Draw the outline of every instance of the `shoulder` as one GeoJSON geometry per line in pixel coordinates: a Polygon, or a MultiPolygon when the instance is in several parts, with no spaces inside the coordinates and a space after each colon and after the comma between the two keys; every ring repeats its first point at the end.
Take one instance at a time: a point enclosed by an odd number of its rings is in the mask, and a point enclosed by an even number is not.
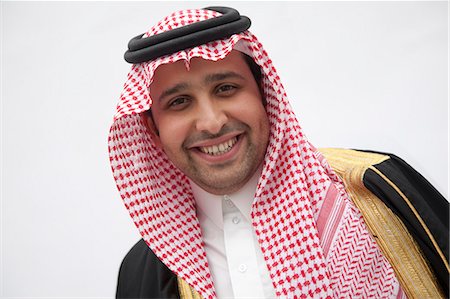
{"type": "Polygon", "coordinates": [[[131,248],[122,261],[121,270],[126,270],[131,269],[135,270],[137,268],[142,268],[143,264],[146,260],[156,258],[153,253],[147,245],[143,239],[141,239],[131,248]]]}
{"type": "MultiPolygon", "coordinates": [[[[386,205],[402,222],[419,246],[444,290],[448,291],[449,263],[448,264],[449,203],[424,177],[403,160],[394,154],[369,151],[329,148],[318,149],[331,167],[342,180],[349,194],[355,195],[355,191],[367,190],[386,205]]],[[[369,209],[365,211],[360,209],[365,219],[371,214],[371,205],[368,204],[369,209]]],[[[369,196],[362,196],[360,192],[357,200],[363,203],[369,196]]],[[[355,200],[355,196],[350,197],[355,200]]]]}
{"type": "Polygon", "coordinates": [[[419,214],[430,212],[436,213],[432,216],[428,216],[425,218],[436,218],[448,227],[449,213],[448,209],[449,203],[425,178],[406,162],[395,154],[363,150],[328,148],[319,149],[331,167],[344,181],[345,185],[361,183],[368,189],[383,200],[395,212],[401,213],[403,209],[395,206],[393,201],[402,202],[410,208],[418,209],[419,214]]]}
{"type": "Polygon", "coordinates": [[[148,246],[142,238],[129,251],[124,258],[120,267],[117,286],[116,298],[177,298],[178,291],[176,275],[172,272],[162,263],[148,246]]]}

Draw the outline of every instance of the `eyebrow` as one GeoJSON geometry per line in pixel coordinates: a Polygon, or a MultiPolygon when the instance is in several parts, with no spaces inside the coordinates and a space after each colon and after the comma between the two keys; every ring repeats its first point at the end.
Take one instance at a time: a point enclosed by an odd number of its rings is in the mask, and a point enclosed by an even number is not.
{"type": "MultiPolygon", "coordinates": [[[[205,84],[210,84],[219,81],[231,78],[237,78],[245,81],[245,77],[235,72],[231,71],[226,71],[228,72],[223,72],[206,75],[203,81],[204,81],[205,84]]],[[[189,88],[190,84],[186,82],[182,82],[175,85],[163,91],[159,97],[159,100],[177,93],[179,93],[189,88]]]]}
{"type": "Polygon", "coordinates": [[[227,71],[229,72],[224,72],[211,74],[207,75],[204,79],[204,82],[207,84],[213,83],[217,81],[220,81],[226,79],[233,78],[237,78],[243,80],[245,80],[245,78],[241,75],[237,73],[232,71],[227,71]]]}
{"type": "Polygon", "coordinates": [[[161,95],[159,96],[159,100],[163,99],[164,98],[180,92],[188,88],[189,86],[189,84],[184,82],[183,83],[179,83],[174,86],[167,89],[163,91],[161,95]]]}

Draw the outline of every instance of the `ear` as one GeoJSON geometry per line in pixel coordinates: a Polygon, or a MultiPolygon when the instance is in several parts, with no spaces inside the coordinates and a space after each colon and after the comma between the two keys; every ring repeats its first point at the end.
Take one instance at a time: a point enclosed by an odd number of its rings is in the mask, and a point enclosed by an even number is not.
{"type": "Polygon", "coordinates": [[[155,145],[161,149],[163,149],[161,141],[159,136],[159,132],[154,122],[152,115],[150,111],[145,111],[142,115],[143,120],[152,138],[155,143],[155,145]]]}

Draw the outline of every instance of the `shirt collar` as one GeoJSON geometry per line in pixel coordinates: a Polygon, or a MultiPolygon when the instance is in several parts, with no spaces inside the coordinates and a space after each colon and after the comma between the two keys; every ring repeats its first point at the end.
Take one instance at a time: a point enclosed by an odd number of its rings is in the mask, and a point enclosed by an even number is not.
{"type": "Polygon", "coordinates": [[[227,195],[233,203],[247,219],[252,224],[251,215],[251,210],[255,195],[257,186],[262,170],[262,164],[248,182],[240,189],[236,192],[231,194],[218,195],[211,194],[204,190],[192,181],[189,179],[195,200],[197,208],[201,210],[210,220],[220,228],[223,229],[223,217],[222,202],[225,196],[227,195]]]}

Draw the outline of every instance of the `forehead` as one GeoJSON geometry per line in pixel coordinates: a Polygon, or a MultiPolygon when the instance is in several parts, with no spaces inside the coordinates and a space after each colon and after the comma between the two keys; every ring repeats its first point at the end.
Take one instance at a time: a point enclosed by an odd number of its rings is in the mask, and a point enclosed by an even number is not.
{"type": "Polygon", "coordinates": [[[196,80],[202,80],[207,76],[215,73],[226,72],[234,72],[245,78],[252,78],[252,74],[241,52],[234,50],[223,59],[216,61],[208,60],[196,57],[191,59],[187,66],[186,60],[180,60],[176,62],[162,65],[159,66],[154,73],[152,82],[150,86],[153,92],[158,89],[183,82],[190,82],[195,83],[196,80]]]}

